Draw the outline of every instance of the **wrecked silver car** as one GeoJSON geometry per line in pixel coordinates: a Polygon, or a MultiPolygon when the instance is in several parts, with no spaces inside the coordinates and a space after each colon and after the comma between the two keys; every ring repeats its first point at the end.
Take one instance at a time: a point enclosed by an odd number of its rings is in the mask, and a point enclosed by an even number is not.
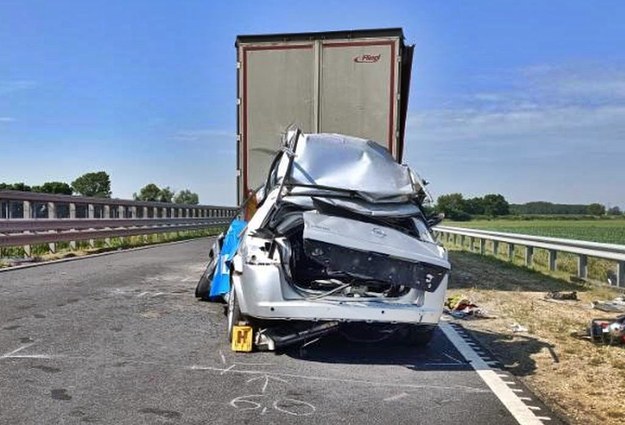
{"type": "Polygon", "coordinates": [[[274,159],[264,186],[257,194],[258,209],[241,233],[238,249],[230,262],[230,290],[228,296],[228,331],[231,338],[234,326],[243,321],[253,325],[256,344],[272,349],[285,340],[269,331],[277,321],[305,322],[309,327],[294,333],[296,340],[322,333],[343,323],[384,324],[388,333],[398,332],[406,342],[427,343],[442,313],[450,266],[446,251],[433,240],[430,229],[431,225],[422,208],[426,195],[423,182],[406,166],[397,163],[385,148],[372,141],[336,134],[306,134],[294,129],[288,133],[286,146],[274,159]]]}

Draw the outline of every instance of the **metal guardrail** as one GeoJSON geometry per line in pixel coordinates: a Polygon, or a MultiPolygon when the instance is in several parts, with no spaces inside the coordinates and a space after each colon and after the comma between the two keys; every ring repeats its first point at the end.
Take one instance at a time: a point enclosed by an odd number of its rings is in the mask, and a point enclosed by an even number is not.
{"type": "Polygon", "coordinates": [[[117,199],[83,197],[0,190],[0,247],[23,246],[27,256],[31,253],[31,244],[41,244],[48,243],[52,253],[56,250],[56,243],[69,241],[71,247],[75,247],[75,241],[89,240],[92,247],[95,239],[108,239],[114,237],[122,237],[204,229],[212,227],[227,225],[238,212],[238,208],[207,205],[189,205],[155,202],[148,202],[117,199]]]}
{"type": "Polygon", "coordinates": [[[471,251],[476,251],[482,254],[486,253],[486,241],[493,241],[493,252],[496,256],[499,252],[499,243],[504,243],[508,245],[508,258],[513,259],[515,246],[523,246],[525,250],[525,264],[531,267],[535,248],[547,250],[548,256],[549,271],[556,271],[558,252],[563,252],[577,255],[577,276],[581,278],[588,278],[588,258],[592,257],[616,262],[616,279],[615,286],[625,287],[625,245],[611,244],[556,238],[481,230],[475,229],[444,226],[439,225],[433,229],[439,238],[446,238],[448,242],[458,243],[464,246],[465,239],[469,237],[469,246],[471,251]],[[476,249],[476,240],[478,244],[476,249]]]}

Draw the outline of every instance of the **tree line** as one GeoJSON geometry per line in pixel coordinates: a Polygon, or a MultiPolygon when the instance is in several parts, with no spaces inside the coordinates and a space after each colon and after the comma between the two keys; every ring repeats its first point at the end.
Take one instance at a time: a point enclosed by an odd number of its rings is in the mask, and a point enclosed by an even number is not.
{"type": "MultiPolygon", "coordinates": [[[[110,176],[104,171],[92,172],[81,175],[69,184],[65,182],[52,181],[38,185],[30,186],[22,182],[14,183],[0,183],[0,190],[12,190],[41,193],[72,195],[79,195],[89,197],[108,198],[112,197],[110,176]]],[[[169,187],[160,188],[153,183],[149,183],[132,196],[135,200],[164,202],[168,203],[183,204],[190,204],[195,205],[199,204],[199,196],[195,193],[187,189],[176,192],[169,187]]]]}
{"type": "Polygon", "coordinates": [[[457,221],[466,221],[476,216],[483,216],[496,217],[512,215],[591,215],[595,216],[610,215],[623,215],[618,206],[607,208],[600,203],[584,204],[560,204],[540,201],[521,204],[511,204],[500,194],[488,194],[481,197],[465,198],[460,192],[440,196],[434,208],[435,212],[444,213],[447,218],[457,221]]]}

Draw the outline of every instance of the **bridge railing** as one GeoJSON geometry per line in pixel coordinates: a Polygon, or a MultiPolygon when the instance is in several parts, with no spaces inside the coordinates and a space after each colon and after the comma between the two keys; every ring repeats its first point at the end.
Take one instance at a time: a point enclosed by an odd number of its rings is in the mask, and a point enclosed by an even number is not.
{"type": "Polygon", "coordinates": [[[238,213],[237,208],[211,205],[193,205],[138,201],[36,193],[6,190],[0,190],[0,247],[10,247],[23,246],[27,256],[31,253],[30,245],[48,243],[51,251],[56,251],[56,242],[70,242],[70,247],[75,247],[76,241],[88,240],[93,247],[96,239],[103,239],[108,242],[110,238],[204,229],[214,227],[224,227],[238,213]]]}
{"type": "Polygon", "coordinates": [[[612,284],[621,288],[625,287],[625,245],[610,244],[548,237],[490,231],[474,229],[444,226],[439,225],[434,228],[435,233],[440,241],[465,246],[467,237],[469,241],[469,250],[486,255],[486,241],[491,241],[493,255],[499,255],[499,243],[507,243],[507,259],[513,260],[516,245],[524,248],[525,265],[529,267],[533,264],[534,249],[541,249],[546,250],[548,257],[548,267],[551,272],[557,270],[558,253],[565,253],[574,254],[577,258],[577,276],[584,279],[588,278],[588,258],[591,257],[610,261],[616,263],[615,280],[612,284]]]}

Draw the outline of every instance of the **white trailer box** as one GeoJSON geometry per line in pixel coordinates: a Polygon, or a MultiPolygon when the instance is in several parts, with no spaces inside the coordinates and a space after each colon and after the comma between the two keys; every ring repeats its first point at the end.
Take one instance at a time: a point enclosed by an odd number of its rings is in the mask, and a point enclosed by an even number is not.
{"type": "Polygon", "coordinates": [[[236,41],[238,77],[238,203],[243,202],[249,190],[255,189],[263,183],[273,157],[280,147],[281,135],[287,126],[294,124],[306,133],[339,133],[373,140],[388,148],[397,161],[402,162],[403,142],[413,48],[404,44],[402,30],[398,28],[385,29],[288,34],[238,36],[236,41]]]}

